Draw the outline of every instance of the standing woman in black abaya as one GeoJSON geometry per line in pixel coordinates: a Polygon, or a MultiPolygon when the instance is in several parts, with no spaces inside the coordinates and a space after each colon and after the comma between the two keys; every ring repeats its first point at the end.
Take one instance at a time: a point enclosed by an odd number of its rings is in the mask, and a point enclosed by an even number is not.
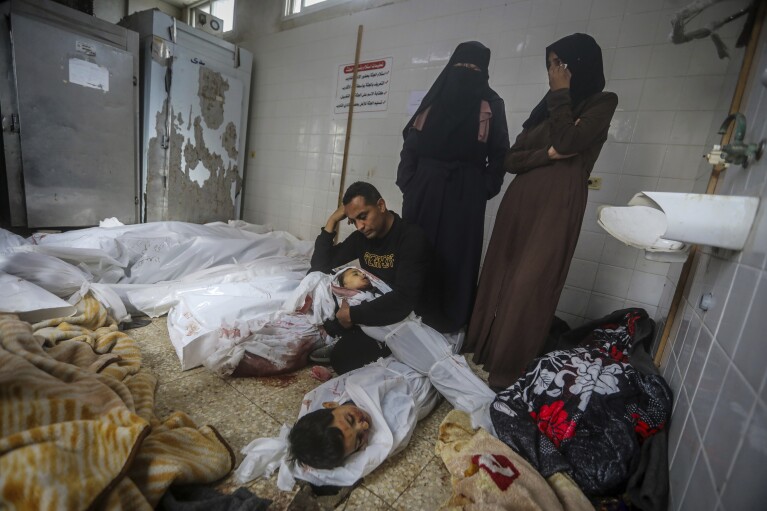
{"type": "Polygon", "coordinates": [[[459,44],[448,63],[422,101],[420,106],[403,131],[404,142],[396,182],[403,193],[403,218],[418,225],[424,230],[436,253],[438,281],[429,284],[437,287],[437,308],[445,320],[440,329],[444,332],[454,332],[466,325],[472,307],[481,257],[486,203],[500,191],[504,176],[503,159],[509,146],[508,131],[503,100],[488,86],[490,50],[479,42],[472,41],[459,44]]]}

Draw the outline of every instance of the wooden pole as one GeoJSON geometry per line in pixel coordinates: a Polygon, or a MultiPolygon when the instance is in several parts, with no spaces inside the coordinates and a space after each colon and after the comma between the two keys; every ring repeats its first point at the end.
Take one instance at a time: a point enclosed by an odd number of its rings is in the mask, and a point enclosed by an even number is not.
{"type": "MultiPolygon", "coordinates": [[[[356,89],[363,30],[363,25],[359,25],[358,29],[354,64],[352,80],[351,93],[349,103],[346,132],[341,173],[339,187],[337,204],[339,207],[342,203],[342,200],[345,189],[345,182],[352,125],[354,106],[356,95],[356,89]]],[[[337,241],[340,223],[336,227],[334,241],[337,241]]]]}
{"type": "MultiPolygon", "coordinates": [[[[765,2],[759,2],[754,23],[739,74],[738,80],[731,104],[729,113],[734,113],[739,111],[748,82],[765,15],[765,2]]],[[[671,331],[681,304],[685,288],[691,272],[694,258],[698,250],[698,245],[693,245],[680,273],[676,288],[654,360],[655,364],[659,366],[662,360],[671,331]]],[[[715,192],[720,177],[725,168],[722,164],[713,166],[705,194],[711,194],[715,192]]],[[[721,146],[729,143],[731,136],[733,123],[721,139],[721,146]]]]}

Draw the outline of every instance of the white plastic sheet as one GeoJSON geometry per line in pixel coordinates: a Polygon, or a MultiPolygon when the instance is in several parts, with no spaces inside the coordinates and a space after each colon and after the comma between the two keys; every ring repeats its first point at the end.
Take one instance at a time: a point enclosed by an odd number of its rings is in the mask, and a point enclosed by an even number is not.
{"type": "Polygon", "coordinates": [[[263,276],[267,278],[277,276],[290,280],[301,281],[309,267],[309,260],[303,257],[273,256],[258,259],[245,263],[220,265],[187,275],[175,281],[161,282],[148,286],[134,285],[125,285],[125,295],[135,308],[150,317],[158,317],[168,313],[171,307],[179,302],[179,297],[189,294],[205,293],[205,290],[223,284],[242,282],[246,288],[263,276]]]}
{"type": "Polygon", "coordinates": [[[28,281],[61,298],[67,299],[80,290],[84,283],[92,281],[93,277],[88,271],[49,255],[30,252],[13,252],[0,256],[0,270],[28,281]]]}
{"type": "Polygon", "coordinates": [[[362,330],[371,337],[386,344],[396,358],[412,367],[420,373],[428,376],[435,388],[450,402],[453,407],[470,415],[473,427],[483,427],[493,434],[494,430],[489,415],[489,406],[496,394],[470,369],[463,356],[453,354],[452,349],[455,345],[449,342],[444,335],[424,324],[411,313],[410,317],[395,325],[380,327],[362,326],[362,330]]]}
{"type": "Polygon", "coordinates": [[[85,264],[98,282],[146,284],[178,279],[191,273],[218,265],[248,261],[276,255],[299,256],[308,256],[314,246],[311,242],[301,241],[286,232],[273,232],[262,234],[220,224],[202,225],[180,222],[157,222],[144,224],[110,227],[97,227],[53,234],[37,234],[32,237],[33,245],[27,249],[54,255],[68,261],[78,261],[85,264]]]}
{"type": "Polygon", "coordinates": [[[4,229],[0,229],[0,254],[3,254],[13,250],[14,248],[28,244],[29,242],[23,238],[4,229]]]}
{"type": "MultiPolygon", "coordinates": [[[[333,293],[342,293],[352,305],[373,297],[372,293],[343,290],[338,287],[336,277],[318,272],[312,272],[304,277],[300,274],[293,282],[288,275],[284,281],[267,282],[262,276],[251,281],[234,284],[223,292],[217,287],[213,286],[181,296],[180,302],[169,314],[168,322],[172,340],[180,357],[184,356],[183,368],[193,367],[200,356],[205,356],[202,364],[219,375],[259,376],[283,372],[304,366],[309,352],[323,342],[333,342],[319,327],[324,321],[334,317],[336,304],[333,293]],[[277,305],[246,287],[256,283],[263,288],[268,288],[273,298],[281,290],[287,291],[281,304],[277,305]],[[243,311],[243,303],[247,304],[250,299],[261,306],[253,312],[243,311]],[[217,298],[192,301],[188,296],[214,294],[217,298]],[[235,296],[229,300],[220,295],[235,296]]],[[[391,290],[385,283],[370,274],[371,281],[385,291],[391,290]]]]}
{"type": "Polygon", "coordinates": [[[117,322],[128,321],[130,317],[120,297],[113,291],[104,285],[92,283],[93,276],[86,270],[74,266],[55,257],[46,254],[20,251],[15,251],[0,256],[0,270],[25,280],[37,286],[58,297],[65,299],[71,304],[76,304],[87,292],[91,291],[93,295],[109,312],[117,322]]]}
{"type": "Polygon", "coordinates": [[[349,456],[343,466],[331,470],[309,468],[286,459],[287,443],[284,436],[255,444],[259,449],[242,451],[247,456],[236,472],[237,481],[243,483],[265,474],[276,456],[282,457],[277,483],[279,488],[285,491],[291,490],[297,478],[319,485],[349,486],[375,469],[387,458],[404,448],[410,440],[417,421],[426,416],[438,402],[438,397],[427,378],[408,366],[389,357],[326,382],[304,396],[299,417],[322,407],[322,403],[329,401],[340,403],[351,401],[370,414],[372,425],[367,447],[349,456]],[[264,452],[265,447],[275,448],[273,452],[264,452]]]}
{"type": "Polygon", "coordinates": [[[0,312],[18,314],[21,320],[33,323],[53,318],[70,316],[76,312],[76,308],[72,305],[42,288],[15,276],[0,272],[0,289],[4,290],[0,294],[0,312]]]}
{"type": "Polygon", "coordinates": [[[168,326],[170,337],[184,370],[199,366],[210,356],[217,355],[207,367],[222,375],[229,374],[236,368],[245,351],[244,341],[270,321],[275,319],[282,303],[290,292],[298,286],[301,278],[295,271],[281,274],[261,276],[249,281],[239,282],[225,282],[196,289],[188,289],[176,292],[178,303],[168,312],[168,326]]]}
{"type": "MultiPolygon", "coordinates": [[[[210,270],[215,274],[217,267],[280,256],[305,261],[314,246],[311,242],[301,241],[286,232],[264,232],[265,228],[240,221],[207,225],[199,225],[180,222],[161,222],[126,226],[106,220],[98,227],[55,233],[37,233],[27,241],[0,229],[0,269],[29,280],[63,298],[68,298],[81,291],[86,280],[99,297],[111,302],[103,304],[112,310],[118,319],[128,317],[126,312],[137,312],[130,302],[128,294],[134,291],[145,290],[156,283],[181,279],[196,272],[210,270]],[[124,306],[117,307],[118,300],[124,306]]],[[[166,312],[170,306],[167,300],[156,304],[150,302],[155,295],[148,291],[141,303],[143,309],[156,309],[157,315],[166,312]]],[[[164,285],[165,294],[161,294],[158,299],[166,299],[173,291],[172,286],[164,285]]]]}

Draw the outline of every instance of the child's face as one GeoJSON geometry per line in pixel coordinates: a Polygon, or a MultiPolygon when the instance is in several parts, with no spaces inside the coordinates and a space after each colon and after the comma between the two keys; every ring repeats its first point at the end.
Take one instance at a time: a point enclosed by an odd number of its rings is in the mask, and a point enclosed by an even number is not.
{"type": "Polygon", "coordinates": [[[369,414],[355,405],[348,404],[340,405],[336,403],[328,402],[322,404],[327,408],[332,408],[332,412],[334,419],[331,425],[337,428],[342,432],[344,440],[344,457],[348,456],[357,451],[364,448],[367,444],[369,434],[371,425],[371,418],[369,414]]]}
{"type": "Polygon", "coordinates": [[[368,289],[371,285],[370,281],[366,274],[360,270],[355,268],[351,268],[343,272],[343,286],[345,289],[362,290],[368,289]]]}

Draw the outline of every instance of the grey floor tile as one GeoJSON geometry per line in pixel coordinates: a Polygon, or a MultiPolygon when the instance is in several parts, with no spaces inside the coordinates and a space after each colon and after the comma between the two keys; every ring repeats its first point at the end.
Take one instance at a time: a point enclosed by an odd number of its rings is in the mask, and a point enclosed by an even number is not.
{"type": "MultiPolygon", "coordinates": [[[[388,459],[376,470],[364,478],[363,486],[390,505],[394,504],[400,496],[410,485],[417,476],[434,457],[434,442],[414,436],[409,444],[403,451],[388,459]]],[[[422,509],[417,507],[413,509],[422,509]]]]}
{"type": "Polygon", "coordinates": [[[429,510],[434,510],[450,498],[452,492],[451,487],[451,477],[440,457],[435,456],[427,465],[399,498],[395,502],[393,508],[399,511],[404,511],[412,509],[429,510]]]}
{"type": "Polygon", "coordinates": [[[162,417],[174,411],[184,411],[199,425],[207,424],[215,427],[228,442],[236,455],[239,464],[243,457],[239,450],[256,438],[278,436],[280,424],[254,404],[240,395],[222,379],[205,371],[186,376],[159,386],[157,394],[156,407],[158,415],[162,417]]]}
{"type": "Polygon", "coordinates": [[[363,487],[357,487],[351,494],[348,499],[344,504],[343,511],[388,511],[393,509],[380,498],[365,488],[363,487]]]}

